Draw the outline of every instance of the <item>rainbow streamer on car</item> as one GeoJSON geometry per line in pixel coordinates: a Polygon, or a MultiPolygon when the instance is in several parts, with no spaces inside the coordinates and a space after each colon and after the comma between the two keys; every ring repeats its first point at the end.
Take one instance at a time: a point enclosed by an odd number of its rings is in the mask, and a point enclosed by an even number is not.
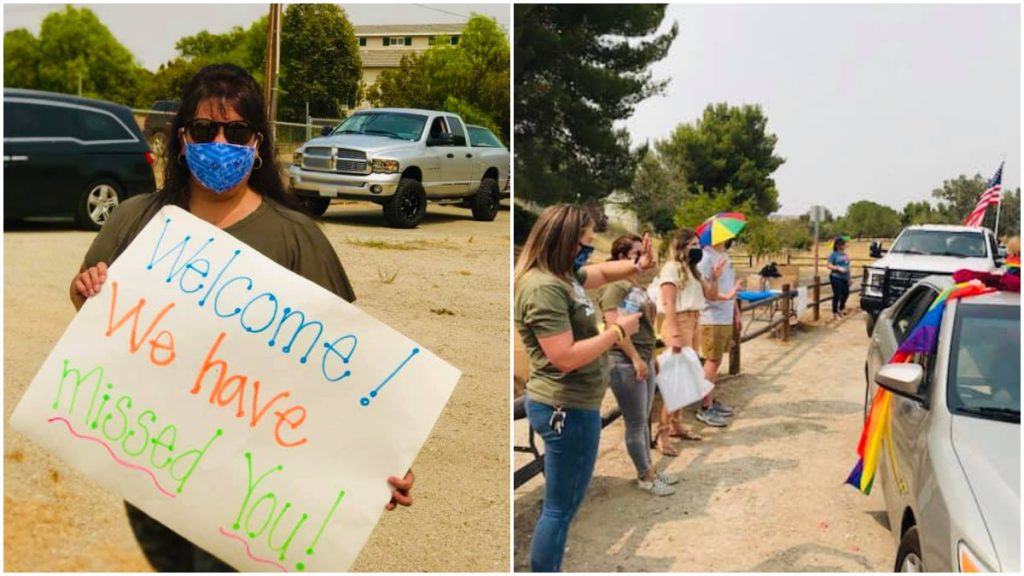
{"type": "MultiPolygon", "coordinates": [[[[870,494],[883,441],[887,447],[897,483],[902,492],[904,484],[900,478],[891,439],[891,412],[892,394],[880,387],[875,392],[868,415],[863,427],[857,450],[859,459],[845,482],[865,494],[870,494]]],[[[943,314],[947,304],[953,300],[997,291],[977,279],[959,283],[945,290],[935,298],[926,313],[917,323],[892,357],[890,363],[910,363],[916,354],[934,355],[937,348],[939,331],[943,314]]]]}

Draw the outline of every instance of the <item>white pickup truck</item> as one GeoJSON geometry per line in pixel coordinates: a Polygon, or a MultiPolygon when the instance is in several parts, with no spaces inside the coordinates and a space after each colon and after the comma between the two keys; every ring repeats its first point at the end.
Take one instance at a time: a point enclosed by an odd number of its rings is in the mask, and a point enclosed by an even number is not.
{"type": "Polygon", "coordinates": [[[358,111],[333,129],[326,128],[324,135],[307,142],[296,151],[289,172],[291,188],[316,215],[323,215],[334,198],[372,201],[381,205],[387,222],[393,227],[410,228],[417,226],[425,214],[427,201],[458,204],[471,209],[475,220],[494,221],[502,196],[508,196],[510,160],[509,152],[492,133],[484,128],[466,125],[458,115],[446,112],[412,109],[381,109],[358,111]]]}
{"type": "Polygon", "coordinates": [[[920,280],[931,275],[951,275],[958,269],[968,269],[983,272],[994,271],[1002,264],[995,235],[988,228],[951,225],[915,225],[904,229],[884,256],[880,242],[872,246],[871,256],[879,260],[870,266],[865,267],[862,280],[861,307],[867,314],[867,334],[871,336],[880,313],[891,305],[907,290],[920,280]]]}

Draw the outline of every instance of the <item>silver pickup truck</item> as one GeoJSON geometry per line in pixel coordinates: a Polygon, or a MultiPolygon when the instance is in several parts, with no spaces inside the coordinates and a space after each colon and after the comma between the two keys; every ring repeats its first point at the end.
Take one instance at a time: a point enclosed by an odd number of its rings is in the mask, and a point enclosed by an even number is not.
{"type": "Polygon", "coordinates": [[[291,188],[316,215],[323,215],[334,198],[372,201],[381,205],[387,222],[393,227],[413,228],[423,219],[428,200],[441,203],[454,203],[471,209],[475,220],[494,221],[502,197],[508,194],[510,161],[509,152],[491,132],[481,127],[466,125],[458,115],[446,112],[412,109],[370,109],[355,113],[333,129],[325,129],[325,134],[306,143],[296,151],[289,172],[291,188]]]}

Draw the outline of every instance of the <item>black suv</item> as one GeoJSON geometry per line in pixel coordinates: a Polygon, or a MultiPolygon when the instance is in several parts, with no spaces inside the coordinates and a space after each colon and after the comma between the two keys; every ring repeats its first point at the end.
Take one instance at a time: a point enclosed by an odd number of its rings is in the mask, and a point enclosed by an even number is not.
{"type": "Polygon", "coordinates": [[[152,151],[157,159],[163,158],[167,141],[170,136],[170,128],[172,120],[180,105],[179,101],[159,100],[152,105],[143,122],[143,132],[150,144],[152,151]]]}
{"type": "Polygon", "coordinates": [[[119,202],[130,196],[154,191],[156,186],[152,166],[153,156],[129,108],[118,104],[62,94],[18,89],[4,89],[4,199],[5,219],[47,216],[73,216],[81,228],[97,230],[101,227],[119,202]]]}

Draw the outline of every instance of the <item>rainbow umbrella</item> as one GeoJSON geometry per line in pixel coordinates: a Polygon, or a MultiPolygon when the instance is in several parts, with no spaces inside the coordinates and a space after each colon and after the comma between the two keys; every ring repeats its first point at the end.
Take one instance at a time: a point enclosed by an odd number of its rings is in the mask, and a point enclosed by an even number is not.
{"type": "Polygon", "coordinates": [[[720,212],[705,220],[696,230],[701,246],[718,245],[737,236],[747,223],[746,217],[742,213],[734,212],[720,212]]]}

